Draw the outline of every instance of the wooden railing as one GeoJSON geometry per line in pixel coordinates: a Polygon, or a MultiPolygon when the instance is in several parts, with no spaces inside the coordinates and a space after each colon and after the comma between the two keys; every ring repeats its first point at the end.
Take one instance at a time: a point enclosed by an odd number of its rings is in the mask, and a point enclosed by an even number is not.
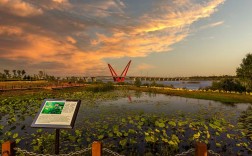
{"type": "MultiPolygon", "coordinates": [[[[16,152],[14,148],[15,148],[15,142],[7,141],[2,144],[2,151],[1,156],[16,156],[16,152]]],[[[206,156],[208,155],[207,146],[205,143],[202,143],[198,142],[197,144],[196,142],[195,149],[195,156],[206,156]]],[[[103,152],[102,143],[98,141],[96,141],[92,143],[91,152],[92,152],[92,156],[102,156],[102,150],[103,152]]],[[[180,153],[179,155],[181,155],[180,153]]]]}

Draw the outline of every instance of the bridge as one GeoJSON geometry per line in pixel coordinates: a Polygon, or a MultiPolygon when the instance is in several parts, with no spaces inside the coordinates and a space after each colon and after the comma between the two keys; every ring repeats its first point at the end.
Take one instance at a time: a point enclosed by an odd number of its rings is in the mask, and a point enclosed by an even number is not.
{"type": "MultiPolygon", "coordinates": [[[[135,81],[137,80],[144,81],[178,81],[187,80],[190,78],[180,77],[171,78],[165,77],[157,77],[141,76],[127,76],[127,74],[129,67],[131,63],[131,59],[126,66],[121,74],[122,75],[118,75],[110,64],[108,64],[109,69],[112,77],[115,83],[116,82],[124,82],[124,80],[131,80],[135,81]]],[[[97,79],[95,77],[91,77],[92,81],[97,79]]]]}
{"type": "MultiPolygon", "coordinates": [[[[141,81],[184,81],[189,80],[189,77],[159,77],[143,76],[126,76],[125,79],[126,80],[136,81],[138,79],[141,81]]],[[[109,80],[113,81],[113,77],[111,76],[85,76],[83,77],[84,81],[89,82],[90,79],[92,82],[96,82],[98,80],[109,80]]]]}
{"type": "Polygon", "coordinates": [[[141,76],[128,76],[129,79],[132,80],[136,81],[138,79],[141,81],[182,81],[190,79],[187,77],[157,77],[141,76]]]}

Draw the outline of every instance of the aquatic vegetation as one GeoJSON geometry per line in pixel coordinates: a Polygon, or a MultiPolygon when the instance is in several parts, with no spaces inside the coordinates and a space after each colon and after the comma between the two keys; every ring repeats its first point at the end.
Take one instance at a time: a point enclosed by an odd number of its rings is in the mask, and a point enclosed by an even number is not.
{"type": "Polygon", "coordinates": [[[249,138],[250,138],[251,142],[252,140],[252,107],[249,107],[246,111],[242,112],[241,116],[239,117],[239,121],[238,126],[245,131],[243,134],[245,136],[249,138]]]}
{"type": "MultiPolygon", "coordinates": [[[[149,114],[134,112],[125,112],[122,114],[114,113],[110,113],[110,115],[104,115],[108,110],[104,109],[94,117],[88,117],[82,120],[84,124],[76,126],[76,130],[72,132],[68,131],[62,131],[61,138],[63,145],[61,150],[69,151],[69,148],[75,150],[89,146],[93,141],[98,140],[102,141],[104,146],[120,153],[128,155],[134,153],[134,152],[142,155],[148,153],[156,154],[157,153],[161,154],[167,152],[172,155],[176,153],[179,153],[193,147],[194,143],[197,141],[205,142],[210,148],[219,153],[231,154],[231,155],[239,152],[245,155],[248,154],[251,149],[251,144],[248,140],[244,139],[243,132],[236,129],[234,125],[230,123],[223,117],[218,118],[213,116],[218,114],[213,114],[206,118],[198,119],[203,115],[183,114],[179,113],[171,115],[149,114]]],[[[41,153],[47,153],[50,148],[47,147],[51,142],[53,146],[53,138],[51,133],[43,133],[43,136],[38,132],[33,140],[34,150],[41,153]],[[45,145],[40,140],[46,141],[47,140],[50,142],[45,145]]]]}
{"type": "MultiPolygon", "coordinates": [[[[209,148],[218,153],[229,155],[233,155],[239,153],[245,155],[251,154],[252,144],[248,137],[249,132],[245,129],[240,129],[237,125],[233,113],[215,109],[203,108],[194,114],[181,111],[168,114],[166,113],[152,113],[136,110],[111,106],[111,107],[99,104],[102,101],[112,101],[129,95],[129,91],[125,89],[117,90],[110,92],[95,92],[78,89],[76,90],[69,89],[50,92],[42,92],[29,95],[14,97],[4,97],[0,98],[0,112],[1,116],[0,121],[0,143],[7,140],[15,140],[19,147],[32,151],[45,154],[54,152],[52,148],[54,141],[54,137],[55,133],[53,129],[31,129],[30,125],[44,98],[81,99],[82,103],[75,126],[74,130],[61,130],[61,134],[60,139],[61,143],[60,152],[67,153],[81,149],[90,146],[93,141],[97,140],[102,141],[104,146],[114,151],[127,155],[141,155],[148,154],[173,155],[187,150],[193,147],[196,141],[205,142],[209,148]]],[[[135,96],[141,98],[141,92],[134,92],[135,96]]],[[[150,96],[155,96],[155,94],[150,94],[150,96]]]]}

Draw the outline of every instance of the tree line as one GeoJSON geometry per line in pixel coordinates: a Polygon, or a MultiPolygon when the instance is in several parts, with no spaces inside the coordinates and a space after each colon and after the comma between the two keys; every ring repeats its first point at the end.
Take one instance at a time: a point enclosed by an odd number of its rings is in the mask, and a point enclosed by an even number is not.
{"type": "Polygon", "coordinates": [[[22,80],[24,77],[26,73],[26,71],[24,70],[15,70],[17,69],[12,70],[12,74],[10,70],[4,69],[2,74],[2,72],[0,72],[0,79],[3,80],[9,80],[13,79],[22,80]]]}
{"type": "Polygon", "coordinates": [[[10,70],[4,69],[3,72],[0,72],[0,81],[35,81],[39,80],[54,81],[58,81],[69,82],[76,83],[74,82],[83,83],[85,81],[83,77],[79,77],[73,76],[67,77],[61,78],[63,77],[57,77],[50,75],[43,71],[38,71],[38,74],[35,74],[31,75],[27,74],[25,70],[10,70]]]}
{"type": "MultiPolygon", "coordinates": [[[[236,76],[225,76],[221,77],[217,76],[208,77],[206,78],[217,79],[222,79],[217,81],[213,82],[212,86],[206,89],[218,90],[231,91],[245,92],[243,91],[252,92],[252,54],[248,53],[245,58],[242,59],[242,63],[240,65],[236,70],[236,76]]],[[[3,72],[4,73],[0,72],[0,81],[21,80],[29,80],[31,81],[38,80],[57,81],[62,80],[60,81],[75,82],[84,82],[84,79],[80,77],[71,76],[71,77],[62,78],[49,75],[42,71],[39,71],[38,74],[30,75],[26,75],[26,71],[24,70],[17,70],[15,69],[11,71],[4,68],[3,72]]],[[[195,77],[191,77],[191,79],[202,79],[202,77],[196,76],[195,77]]],[[[136,82],[135,81],[135,85],[140,86],[141,84],[140,80],[136,82]]]]}
{"type": "Polygon", "coordinates": [[[252,92],[252,54],[248,53],[245,58],[242,59],[242,63],[240,65],[236,70],[236,77],[238,78],[226,78],[219,80],[221,81],[213,82],[212,88],[211,86],[209,89],[217,90],[232,91],[244,92],[244,91],[248,92],[252,92]]]}
{"type": "Polygon", "coordinates": [[[32,81],[39,80],[55,80],[60,79],[53,76],[51,76],[42,71],[39,71],[38,74],[30,75],[26,74],[26,72],[23,68],[23,70],[18,70],[14,69],[12,70],[4,69],[3,72],[0,72],[0,80],[3,81],[11,81],[28,80],[32,81]]]}

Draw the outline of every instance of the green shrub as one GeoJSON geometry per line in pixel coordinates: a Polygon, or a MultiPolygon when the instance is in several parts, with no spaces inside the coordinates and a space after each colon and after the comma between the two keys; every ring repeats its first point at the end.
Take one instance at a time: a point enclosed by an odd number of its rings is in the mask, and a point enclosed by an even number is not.
{"type": "Polygon", "coordinates": [[[140,79],[138,77],[134,83],[134,84],[136,87],[140,87],[141,85],[142,84],[140,79]]]}
{"type": "Polygon", "coordinates": [[[208,89],[217,90],[232,91],[242,92],[246,91],[246,88],[241,85],[240,81],[239,81],[235,79],[229,78],[225,78],[218,82],[213,82],[212,86],[208,89]]]}

